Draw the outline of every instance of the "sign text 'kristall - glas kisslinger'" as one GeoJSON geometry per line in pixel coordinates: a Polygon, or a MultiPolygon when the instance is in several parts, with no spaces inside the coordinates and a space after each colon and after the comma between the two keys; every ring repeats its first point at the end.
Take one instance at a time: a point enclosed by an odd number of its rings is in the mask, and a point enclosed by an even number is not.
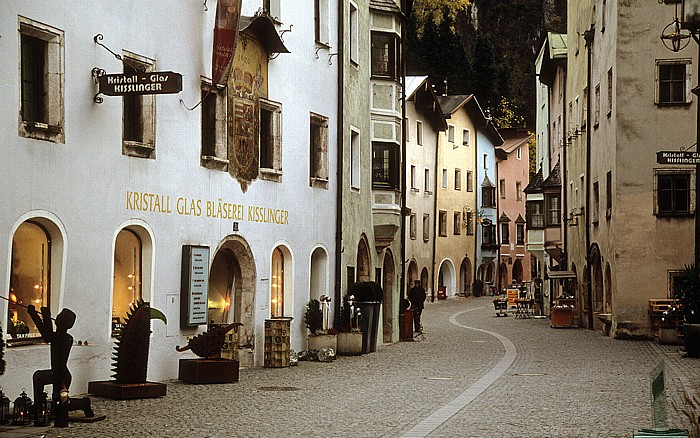
{"type": "Polygon", "coordinates": [[[132,74],[107,74],[99,77],[99,92],[109,96],[139,95],[148,94],[174,94],[182,91],[182,75],[178,73],[167,71],[162,72],[148,72],[132,74]]]}
{"type": "Polygon", "coordinates": [[[657,154],[657,164],[684,164],[695,165],[700,164],[700,153],[696,152],[680,151],[658,151],[657,154]]]}

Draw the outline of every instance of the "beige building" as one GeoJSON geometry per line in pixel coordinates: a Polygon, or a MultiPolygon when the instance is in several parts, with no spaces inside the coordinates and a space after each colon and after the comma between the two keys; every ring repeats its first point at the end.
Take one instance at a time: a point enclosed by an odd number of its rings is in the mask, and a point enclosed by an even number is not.
{"type": "Polygon", "coordinates": [[[405,241],[406,287],[410,289],[414,280],[419,279],[426,290],[427,296],[432,296],[432,287],[435,245],[435,219],[436,167],[438,138],[447,128],[447,124],[442,114],[435,94],[427,76],[406,77],[406,159],[405,163],[406,179],[406,205],[409,212],[408,225],[405,230],[405,241]]]}
{"type": "Polygon", "coordinates": [[[696,176],[693,167],[657,163],[657,151],[686,149],[695,143],[696,104],[690,91],[697,83],[697,48],[694,43],[677,53],[667,49],[659,37],[664,29],[674,18],[674,6],[650,2],[613,2],[587,0],[568,3],[567,123],[567,180],[562,182],[581,196],[569,196],[565,215],[581,213],[577,227],[569,227],[568,248],[570,268],[577,276],[577,296],[580,325],[605,331],[616,337],[652,334],[647,312],[649,299],[669,297],[678,271],[693,260],[693,216],[696,208],[693,190],[696,176]]]}
{"type": "Polygon", "coordinates": [[[442,111],[447,121],[447,129],[438,136],[437,174],[435,218],[435,278],[432,285],[437,297],[442,291],[447,298],[470,292],[474,276],[475,256],[475,237],[477,213],[476,180],[476,163],[477,113],[482,114],[474,95],[438,96],[442,111]]]}

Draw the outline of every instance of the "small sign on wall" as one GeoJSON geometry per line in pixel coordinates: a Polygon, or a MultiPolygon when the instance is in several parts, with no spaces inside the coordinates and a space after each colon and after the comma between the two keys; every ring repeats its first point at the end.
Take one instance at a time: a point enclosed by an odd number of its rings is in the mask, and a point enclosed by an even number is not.
{"type": "Polygon", "coordinates": [[[207,324],[208,308],[208,295],[210,248],[205,246],[187,245],[183,245],[182,258],[181,289],[181,296],[180,303],[181,313],[180,324],[182,328],[192,327],[207,324]]]}

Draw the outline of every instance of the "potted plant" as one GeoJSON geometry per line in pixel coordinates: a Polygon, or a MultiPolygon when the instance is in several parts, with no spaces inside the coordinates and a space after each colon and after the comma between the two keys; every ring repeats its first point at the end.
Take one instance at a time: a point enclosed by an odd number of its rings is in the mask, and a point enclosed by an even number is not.
{"type": "Polygon", "coordinates": [[[325,348],[332,348],[335,352],[337,349],[337,337],[335,331],[331,329],[324,328],[324,319],[320,301],[316,299],[309,299],[304,316],[304,322],[310,333],[308,337],[308,350],[319,350],[325,348]]]}
{"type": "Polygon", "coordinates": [[[682,322],[683,316],[679,306],[672,305],[662,313],[659,325],[659,344],[676,344],[678,341],[678,329],[682,322]]]}
{"type": "Polygon", "coordinates": [[[338,348],[337,353],[340,355],[362,355],[362,333],[359,327],[359,309],[354,304],[354,296],[345,295],[343,301],[339,317],[337,341],[338,348]]]}
{"type": "Polygon", "coordinates": [[[691,264],[686,266],[679,279],[675,291],[675,297],[681,305],[684,323],[683,328],[685,350],[689,358],[690,357],[696,358],[700,357],[700,267],[691,264]]]}

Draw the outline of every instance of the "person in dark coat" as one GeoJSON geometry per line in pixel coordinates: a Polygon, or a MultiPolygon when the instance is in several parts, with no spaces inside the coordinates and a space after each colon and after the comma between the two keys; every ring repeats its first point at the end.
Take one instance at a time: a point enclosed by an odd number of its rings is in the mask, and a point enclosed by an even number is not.
{"type": "Polygon", "coordinates": [[[424,303],[426,299],[426,293],[422,286],[420,280],[415,280],[414,285],[408,292],[408,299],[411,304],[410,308],[414,310],[414,332],[422,332],[421,317],[422,312],[424,307],[424,303]]]}

